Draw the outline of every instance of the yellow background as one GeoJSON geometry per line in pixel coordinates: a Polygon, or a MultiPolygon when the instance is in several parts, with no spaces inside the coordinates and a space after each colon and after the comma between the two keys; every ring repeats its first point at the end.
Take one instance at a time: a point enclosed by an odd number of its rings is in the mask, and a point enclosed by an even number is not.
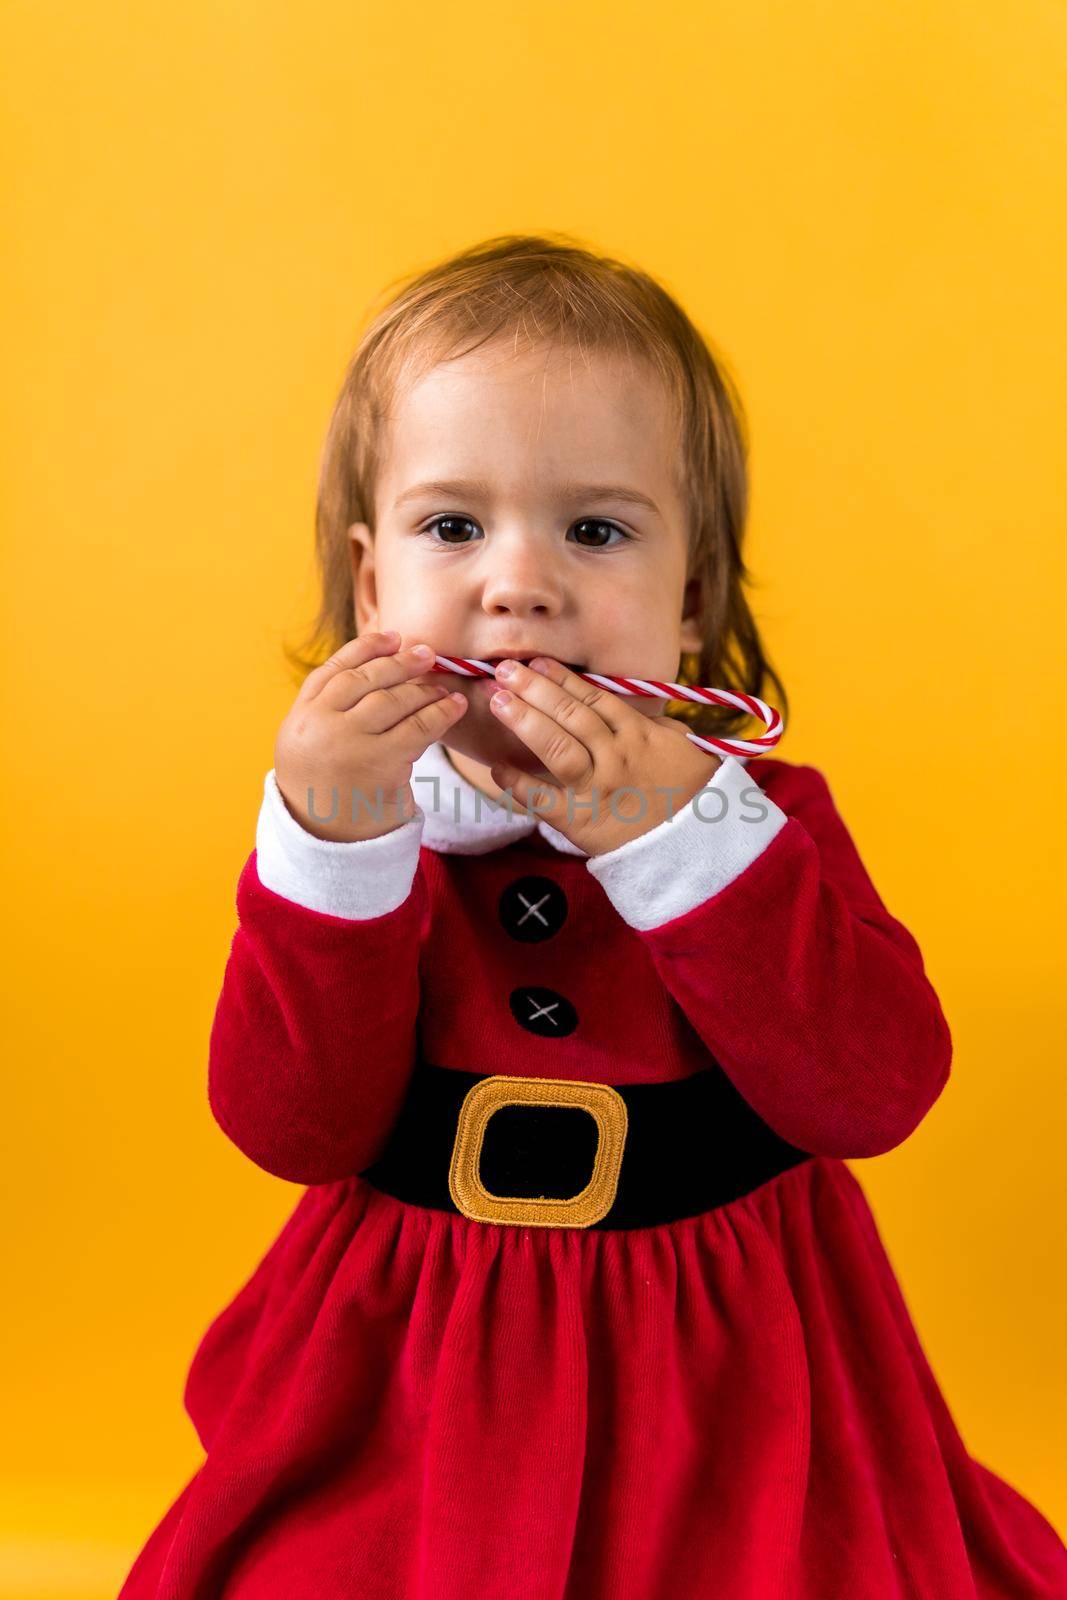
{"type": "Polygon", "coordinates": [[[498,231],[561,230],[646,266],[673,290],[734,366],[752,421],[754,607],[794,703],[781,755],[822,768],[883,898],[917,936],[955,1036],[953,1077],[932,1113],[904,1147],[854,1167],[865,1187],[925,1347],[969,1449],[1067,1528],[1064,1221],[1063,709],[1065,268],[1064,7],[915,0],[787,5],[766,0],[374,6],[189,0],[175,6],[9,0],[2,20],[7,208],[3,798],[7,826],[5,1188],[0,1594],[113,1596],[136,1552],[201,1456],[180,1396],[197,1338],[265,1251],[302,1191],[255,1168],[221,1135],[206,1105],[206,1043],[275,732],[293,694],[280,653],[313,610],[312,509],[318,456],[330,406],[367,303],[390,279],[498,231]]]}

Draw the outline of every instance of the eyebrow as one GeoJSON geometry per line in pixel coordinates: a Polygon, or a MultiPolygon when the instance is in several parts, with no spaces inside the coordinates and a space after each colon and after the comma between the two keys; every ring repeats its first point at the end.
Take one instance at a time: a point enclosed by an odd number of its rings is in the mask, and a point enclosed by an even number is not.
{"type": "MultiPolygon", "coordinates": [[[[659,517],[661,511],[653,499],[634,489],[620,485],[595,485],[567,484],[560,487],[559,495],[560,501],[613,501],[636,505],[649,510],[659,517]]],[[[397,497],[394,508],[418,498],[478,496],[487,500],[492,494],[491,486],[482,480],[427,481],[410,487],[397,497]]]]}

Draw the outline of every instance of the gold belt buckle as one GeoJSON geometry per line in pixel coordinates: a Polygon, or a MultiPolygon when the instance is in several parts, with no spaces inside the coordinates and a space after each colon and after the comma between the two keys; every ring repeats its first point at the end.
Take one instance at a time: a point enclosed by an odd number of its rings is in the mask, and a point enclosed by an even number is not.
{"type": "Polygon", "coordinates": [[[493,1074],[479,1081],[467,1092],[460,1109],[449,1173],[450,1194],[459,1211],[475,1221],[557,1227],[587,1227],[602,1218],[614,1204],[628,1123],[627,1104],[621,1095],[609,1085],[579,1081],[493,1074]],[[597,1123],[599,1134],[591,1180],[578,1194],[567,1198],[495,1196],[482,1183],[479,1167],[485,1130],[492,1113],[509,1104],[576,1106],[587,1111],[597,1123]]]}

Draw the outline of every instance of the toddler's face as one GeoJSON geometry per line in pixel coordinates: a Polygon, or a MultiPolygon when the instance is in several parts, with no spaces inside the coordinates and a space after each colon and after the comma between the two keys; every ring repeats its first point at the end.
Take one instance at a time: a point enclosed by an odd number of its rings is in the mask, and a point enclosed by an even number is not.
{"type": "MultiPolygon", "coordinates": [[[[402,647],[425,641],[439,654],[475,658],[544,654],[587,670],[673,681],[682,650],[697,650],[701,642],[687,613],[695,610],[695,584],[686,585],[687,528],[679,484],[681,449],[666,390],[651,368],[620,356],[541,346],[515,353],[508,341],[438,365],[396,395],[377,482],[375,536],[361,522],[350,529],[357,631],[396,628],[402,647]]],[[[469,708],[441,742],[482,766],[505,761],[534,776],[547,776],[529,748],[498,720],[488,703],[496,682],[434,672],[432,678],[469,696],[469,708]]],[[[666,702],[633,697],[627,702],[645,716],[663,715],[666,702]]]]}

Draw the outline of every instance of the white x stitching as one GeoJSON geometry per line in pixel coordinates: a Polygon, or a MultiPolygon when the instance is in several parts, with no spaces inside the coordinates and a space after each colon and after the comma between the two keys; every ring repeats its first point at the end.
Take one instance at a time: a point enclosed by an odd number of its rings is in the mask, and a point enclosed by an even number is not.
{"type": "Polygon", "coordinates": [[[540,901],[535,904],[527,900],[520,890],[517,896],[527,908],[526,912],[520,917],[517,925],[521,926],[528,916],[532,914],[537,915],[542,924],[547,925],[547,920],[540,912],[540,908],[551,897],[547,892],[540,901]]]}
{"type": "MultiPolygon", "coordinates": [[[[547,1015],[550,1010],[554,1010],[558,1005],[560,1001],[555,1001],[541,1007],[533,1012],[528,1020],[532,1021],[537,1019],[542,1016],[547,1015]]],[[[555,1018],[550,1018],[554,1025],[558,1025],[555,1018]]]]}

